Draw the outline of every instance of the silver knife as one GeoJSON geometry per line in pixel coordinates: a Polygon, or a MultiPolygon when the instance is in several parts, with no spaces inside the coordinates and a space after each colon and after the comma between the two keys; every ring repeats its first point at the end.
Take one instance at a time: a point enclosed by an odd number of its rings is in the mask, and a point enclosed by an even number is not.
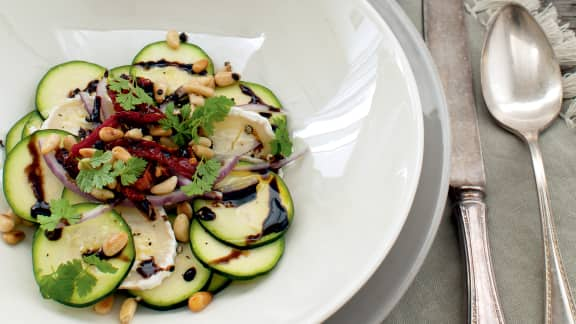
{"type": "Polygon", "coordinates": [[[468,323],[505,323],[494,276],[487,233],[485,195],[485,176],[473,93],[471,68],[467,43],[468,39],[464,18],[463,0],[424,0],[424,25],[426,41],[436,64],[443,83],[448,106],[452,136],[452,145],[450,187],[451,196],[454,206],[454,212],[459,224],[466,262],[468,293],[468,323]]]}

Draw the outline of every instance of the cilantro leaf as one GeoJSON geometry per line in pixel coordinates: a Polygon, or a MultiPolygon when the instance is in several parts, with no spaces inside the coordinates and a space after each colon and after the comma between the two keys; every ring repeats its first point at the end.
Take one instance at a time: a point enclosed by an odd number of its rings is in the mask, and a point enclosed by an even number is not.
{"type": "Polygon", "coordinates": [[[116,96],[116,100],[124,110],[130,111],[135,109],[137,104],[137,100],[136,99],[133,95],[131,91],[127,93],[118,93],[116,96]]]}
{"type": "Polygon", "coordinates": [[[97,255],[93,254],[92,254],[88,256],[83,256],[83,261],[88,264],[96,267],[100,272],[113,274],[117,272],[118,269],[111,264],[110,262],[100,259],[97,255]]]}
{"type": "Polygon", "coordinates": [[[109,162],[96,169],[90,169],[80,170],[76,178],[76,182],[79,187],[83,192],[90,193],[94,189],[101,189],[108,184],[113,183],[116,179],[116,175],[112,171],[112,166],[109,162]]]}
{"type": "Polygon", "coordinates": [[[144,103],[149,105],[153,105],[155,104],[154,99],[150,96],[146,92],[145,90],[139,87],[135,87],[134,89],[134,93],[137,99],[137,104],[140,104],[144,103]]]}
{"type": "Polygon", "coordinates": [[[85,271],[80,272],[75,279],[75,283],[76,289],[77,292],[80,297],[83,297],[90,293],[90,292],[96,284],[97,283],[97,279],[90,273],[84,270],[85,271]]]}
{"type": "Polygon", "coordinates": [[[65,199],[60,199],[56,200],[50,200],[50,216],[42,215],[38,215],[37,219],[40,224],[41,228],[46,230],[51,231],[55,230],[64,219],[69,225],[75,224],[79,222],[81,218],[80,214],[75,212],[71,205],[69,201],[65,199]]]}
{"type": "Polygon", "coordinates": [[[211,190],[213,185],[215,181],[218,177],[221,165],[218,161],[214,159],[208,160],[201,160],[197,166],[196,171],[192,178],[192,182],[180,188],[187,196],[200,195],[211,190]]]}
{"type": "Polygon", "coordinates": [[[165,118],[161,119],[158,123],[165,129],[176,128],[180,126],[180,121],[178,117],[174,112],[174,108],[175,108],[174,102],[169,102],[166,107],[165,112],[165,118]]]}
{"type": "Polygon", "coordinates": [[[109,85],[110,89],[116,92],[116,102],[125,110],[131,111],[135,109],[137,105],[144,104],[153,105],[155,104],[154,100],[146,91],[130,81],[119,77],[110,80],[109,85]]]}
{"type": "Polygon", "coordinates": [[[275,132],[275,138],[271,141],[270,146],[271,144],[272,155],[281,155],[287,157],[292,153],[292,149],[293,145],[288,131],[286,119],[280,119],[277,125],[275,132]]]}
{"type": "Polygon", "coordinates": [[[82,264],[80,260],[75,259],[59,265],[56,271],[48,275],[43,275],[39,280],[39,284],[41,292],[44,298],[62,301],[69,301],[73,295],[76,284],[76,280],[80,273],[84,271],[82,264]]]}
{"type": "Polygon", "coordinates": [[[112,78],[109,82],[109,88],[114,91],[117,92],[121,92],[125,90],[131,90],[132,86],[130,81],[120,77],[116,78],[112,78]]]}
{"type": "Polygon", "coordinates": [[[104,152],[100,150],[97,150],[91,158],[89,163],[92,168],[97,168],[104,164],[109,162],[112,161],[113,156],[111,151],[108,151],[104,152]]]}
{"type": "Polygon", "coordinates": [[[206,99],[204,105],[196,108],[192,115],[192,120],[197,120],[198,127],[203,129],[208,135],[212,135],[214,131],[214,123],[222,121],[225,119],[229,112],[231,107],[234,105],[234,101],[224,96],[219,96],[217,97],[211,97],[206,99]]]}
{"type": "Polygon", "coordinates": [[[147,161],[143,159],[135,157],[132,157],[126,162],[119,160],[114,163],[114,172],[120,177],[121,185],[127,186],[135,183],[144,171],[147,165],[147,161]]]}

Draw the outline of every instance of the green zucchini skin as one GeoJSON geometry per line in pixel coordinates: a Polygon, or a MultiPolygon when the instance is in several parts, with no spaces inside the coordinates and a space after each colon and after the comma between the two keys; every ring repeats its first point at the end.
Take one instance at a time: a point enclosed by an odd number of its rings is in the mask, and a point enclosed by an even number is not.
{"type": "Polygon", "coordinates": [[[43,201],[49,203],[51,199],[56,199],[60,198],[64,186],[55,176],[46,164],[39,150],[37,142],[38,140],[54,134],[58,135],[62,138],[70,134],[67,132],[59,130],[40,130],[29,136],[24,138],[11,150],[6,159],[3,172],[3,189],[8,203],[14,212],[19,216],[31,222],[36,222],[36,219],[32,216],[31,211],[32,206],[38,201],[34,193],[33,186],[29,183],[27,168],[32,165],[35,165],[37,169],[41,170],[40,185],[44,194],[43,201]],[[37,163],[34,162],[36,158],[37,163]]]}
{"type": "MultiPolygon", "coordinates": [[[[103,299],[116,290],[130,270],[134,261],[135,249],[130,228],[117,212],[111,210],[94,218],[81,223],[64,227],[58,240],[53,241],[48,239],[43,229],[38,228],[34,235],[32,246],[33,269],[35,280],[39,283],[42,276],[50,273],[62,263],[77,259],[82,259],[82,254],[91,251],[98,251],[111,234],[122,232],[128,234],[128,242],[119,255],[106,260],[118,269],[116,273],[110,274],[102,273],[83,262],[84,268],[90,267],[90,273],[96,278],[97,283],[88,295],[81,297],[75,291],[69,300],[54,300],[65,305],[75,307],[84,307],[92,305],[103,299]]],[[[78,212],[85,212],[100,205],[99,204],[83,203],[72,206],[78,212]]]]}
{"type": "Polygon", "coordinates": [[[31,113],[31,114],[22,130],[22,134],[21,137],[24,138],[32,134],[40,129],[44,120],[43,120],[41,115],[36,111],[35,111],[31,113]]]}
{"type": "Polygon", "coordinates": [[[222,291],[230,285],[230,284],[234,281],[217,273],[213,273],[211,278],[207,285],[203,290],[203,291],[207,291],[213,294],[214,295],[222,291]]]}
{"type": "Polygon", "coordinates": [[[265,274],[273,270],[282,257],[285,246],[284,237],[273,242],[263,246],[246,250],[239,250],[235,248],[224,244],[213,237],[201,226],[197,220],[193,220],[190,229],[190,243],[192,251],[199,261],[211,269],[216,273],[233,280],[247,280],[255,278],[265,274]],[[217,260],[227,259],[230,258],[229,262],[217,262],[217,260]]]}
{"type": "Polygon", "coordinates": [[[214,66],[208,54],[201,48],[196,45],[188,43],[181,43],[178,49],[171,49],[164,40],[146,45],[133,59],[130,74],[139,77],[143,77],[149,79],[154,83],[159,82],[167,85],[166,94],[172,94],[177,88],[201,75],[214,75],[214,66]],[[183,64],[192,67],[193,63],[201,59],[207,59],[209,62],[204,74],[197,74],[188,71],[181,66],[177,67],[174,64],[183,64]],[[158,66],[153,64],[148,68],[140,65],[151,63],[163,62],[172,64],[172,66],[158,66]]]}
{"type": "Polygon", "coordinates": [[[35,111],[31,111],[23,117],[21,118],[11,127],[6,136],[5,149],[7,153],[11,151],[14,146],[22,139],[22,132],[27,122],[32,115],[36,113],[35,111]]]}
{"type": "Polygon", "coordinates": [[[288,189],[281,177],[272,172],[262,175],[252,172],[231,172],[223,182],[233,183],[235,181],[242,181],[247,178],[258,179],[254,191],[244,193],[246,189],[239,190],[242,194],[235,194],[233,198],[241,202],[237,207],[235,202],[229,207],[226,194],[222,202],[199,199],[195,200],[193,206],[197,218],[202,226],[207,231],[215,238],[223,243],[239,249],[249,249],[265,245],[278,239],[284,235],[292,221],[294,213],[294,207],[292,198],[288,189]],[[264,224],[269,217],[278,220],[273,224],[284,228],[265,234],[264,224]],[[214,219],[208,220],[198,215],[207,208],[215,214],[214,219]],[[256,230],[256,225],[260,226],[260,230],[256,230]],[[254,224],[255,218],[260,223],[254,224]],[[246,202],[247,197],[253,199],[246,202]]]}
{"type": "Polygon", "coordinates": [[[111,69],[109,72],[109,78],[118,78],[122,76],[122,75],[126,75],[129,76],[130,74],[131,69],[131,65],[122,65],[124,66],[119,66],[111,69]]]}
{"type": "Polygon", "coordinates": [[[197,260],[190,249],[189,244],[182,244],[183,252],[176,256],[174,272],[158,286],[154,288],[145,290],[130,290],[129,292],[133,295],[140,298],[142,304],[150,308],[160,310],[168,310],[180,307],[187,304],[188,298],[206,286],[211,279],[212,275],[212,271],[197,260]],[[192,280],[188,281],[184,279],[185,273],[193,268],[195,274],[192,280]]]}
{"type": "Polygon", "coordinates": [[[43,77],[37,87],[35,100],[37,109],[44,119],[48,118],[52,109],[69,97],[69,93],[76,89],[85,89],[89,83],[95,80],[99,80],[104,76],[106,69],[103,67],[94,63],[83,61],[70,61],[52,67],[43,77]]]}

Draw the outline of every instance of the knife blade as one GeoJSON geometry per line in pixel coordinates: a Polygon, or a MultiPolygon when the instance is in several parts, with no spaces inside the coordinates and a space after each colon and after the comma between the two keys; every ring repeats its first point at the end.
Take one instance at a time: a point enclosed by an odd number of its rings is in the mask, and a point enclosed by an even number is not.
{"type": "Polygon", "coordinates": [[[468,323],[505,323],[498,296],[491,258],[486,225],[486,206],[484,200],[486,182],[472,84],[472,73],[468,49],[468,37],[462,0],[423,0],[425,38],[443,83],[449,112],[452,141],[450,185],[451,198],[454,206],[454,215],[458,221],[466,265],[468,296],[468,323]]]}

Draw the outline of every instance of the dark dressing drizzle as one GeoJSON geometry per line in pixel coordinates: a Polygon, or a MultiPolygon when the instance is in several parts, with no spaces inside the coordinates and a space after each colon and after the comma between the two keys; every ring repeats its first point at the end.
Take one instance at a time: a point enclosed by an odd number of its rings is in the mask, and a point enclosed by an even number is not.
{"type": "Polygon", "coordinates": [[[153,257],[149,259],[141,261],[136,270],[143,278],[148,278],[160,271],[174,271],[174,266],[168,266],[170,267],[164,269],[158,266],[155,262],[153,257]]]}
{"type": "Polygon", "coordinates": [[[278,112],[281,110],[277,107],[272,106],[266,103],[257,95],[256,95],[252,89],[245,85],[240,83],[239,85],[241,92],[245,95],[250,97],[249,105],[250,104],[259,104],[267,106],[270,110],[278,112]]]}
{"type": "Polygon", "coordinates": [[[70,91],[68,95],[69,98],[72,98],[81,92],[86,92],[91,93],[95,92],[99,81],[100,80],[97,79],[90,81],[84,89],[82,90],[78,88],[75,89],[70,91]]]}
{"type": "Polygon", "coordinates": [[[222,201],[226,207],[237,207],[250,202],[256,199],[257,195],[257,187],[258,183],[256,183],[241,189],[225,193],[223,195],[222,201]]]}
{"type": "Polygon", "coordinates": [[[183,275],[183,279],[188,282],[193,281],[195,277],[197,272],[195,268],[196,267],[192,267],[187,270],[186,271],[183,275]]]}
{"type": "Polygon", "coordinates": [[[252,243],[269,234],[283,232],[289,225],[288,214],[284,206],[283,206],[276,178],[273,178],[269,184],[270,189],[269,210],[268,216],[266,218],[263,223],[262,232],[257,234],[248,236],[245,241],[249,244],[252,243]]]}
{"type": "Polygon", "coordinates": [[[36,145],[36,138],[34,135],[29,141],[27,147],[32,159],[31,163],[24,169],[34,195],[37,201],[31,208],[31,214],[35,219],[39,214],[46,215],[50,215],[48,204],[44,201],[45,197],[43,185],[43,179],[40,161],[41,156],[36,145]]]}
{"type": "Polygon", "coordinates": [[[45,237],[49,240],[52,241],[56,241],[60,239],[62,235],[62,228],[57,228],[51,231],[45,230],[44,233],[45,237]]]}
{"type": "Polygon", "coordinates": [[[233,249],[228,255],[227,255],[212,261],[211,260],[210,264],[218,265],[217,264],[227,263],[233,260],[238,258],[243,255],[248,255],[250,251],[244,250],[245,251],[233,249]]]}
{"type": "Polygon", "coordinates": [[[195,216],[204,221],[211,221],[215,219],[216,217],[215,213],[209,208],[207,207],[201,207],[195,214],[195,216]]]}
{"type": "Polygon", "coordinates": [[[94,105],[91,113],[89,117],[87,117],[87,121],[90,122],[99,123],[101,122],[100,115],[102,99],[100,96],[96,96],[94,101],[94,105]]]}
{"type": "Polygon", "coordinates": [[[155,67],[159,68],[168,67],[175,67],[185,71],[188,73],[193,74],[204,75],[208,72],[205,70],[199,73],[194,73],[193,68],[193,64],[189,64],[177,62],[173,62],[165,60],[166,59],[162,59],[157,61],[149,61],[136,63],[133,65],[139,66],[147,70],[155,67]]]}

